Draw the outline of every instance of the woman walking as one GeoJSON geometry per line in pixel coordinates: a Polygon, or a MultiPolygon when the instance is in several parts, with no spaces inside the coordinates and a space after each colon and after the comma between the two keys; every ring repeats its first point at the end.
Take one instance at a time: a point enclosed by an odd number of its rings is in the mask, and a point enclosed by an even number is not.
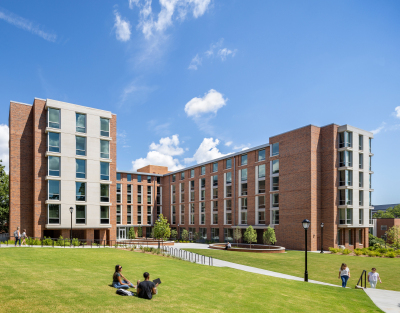
{"type": "Polygon", "coordinates": [[[17,242],[19,242],[19,246],[21,246],[21,236],[20,231],[18,226],[16,231],[14,231],[15,242],[15,246],[17,246],[17,242]]]}
{"type": "Polygon", "coordinates": [[[26,246],[26,242],[27,241],[25,241],[27,237],[26,233],[26,229],[24,229],[22,235],[22,245],[24,245],[25,244],[26,246]]]}
{"type": "Polygon", "coordinates": [[[342,281],[342,287],[345,288],[346,288],[347,282],[350,277],[350,270],[345,263],[342,263],[342,264],[339,271],[339,279],[343,280],[342,281]]]}
{"type": "Polygon", "coordinates": [[[380,274],[376,272],[376,268],[372,268],[371,272],[368,273],[368,280],[371,286],[371,288],[376,288],[376,285],[379,279],[380,284],[381,283],[382,283],[381,279],[379,275],[380,274]]]}
{"type": "Polygon", "coordinates": [[[115,272],[113,275],[113,281],[112,285],[114,288],[118,288],[129,289],[130,287],[135,288],[136,288],[133,284],[124,277],[121,272],[122,272],[122,266],[118,265],[116,265],[115,268],[115,272]]]}

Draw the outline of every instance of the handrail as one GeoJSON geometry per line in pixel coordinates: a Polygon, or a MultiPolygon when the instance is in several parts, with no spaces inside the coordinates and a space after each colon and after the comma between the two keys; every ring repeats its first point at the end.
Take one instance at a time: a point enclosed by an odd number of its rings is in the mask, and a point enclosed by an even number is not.
{"type": "Polygon", "coordinates": [[[356,285],[356,289],[358,285],[359,286],[360,281],[361,281],[361,285],[360,287],[363,288],[363,274],[364,276],[364,288],[366,288],[367,283],[366,278],[366,274],[367,274],[366,270],[363,270],[359,279],[356,285]]]}

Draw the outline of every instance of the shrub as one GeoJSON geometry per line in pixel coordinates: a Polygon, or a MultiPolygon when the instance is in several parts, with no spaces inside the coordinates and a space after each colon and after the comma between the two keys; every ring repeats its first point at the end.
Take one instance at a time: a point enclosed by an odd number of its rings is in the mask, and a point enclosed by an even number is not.
{"type": "Polygon", "coordinates": [[[51,246],[53,244],[53,240],[49,237],[48,238],[44,237],[44,239],[42,241],[43,245],[47,246],[51,246]]]}
{"type": "Polygon", "coordinates": [[[398,250],[396,250],[395,253],[396,255],[400,255],[400,249],[398,250]]]}
{"type": "Polygon", "coordinates": [[[339,248],[337,248],[329,247],[329,251],[334,254],[335,254],[339,252],[339,248]]]}
{"type": "Polygon", "coordinates": [[[386,250],[388,249],[386,249],[382,247],[378,248],[375,250],[378,251],[380,253],[384,254],[389,251],[386,250]]]}
{"type": "Polygon", "coordinates": [[[354,250],[354,253],[358,256],[363,254],[363,253],[362,249],[357,248],[357,249],[354,250]]]}
{"type": "Polygon", "coordinates": [[[390,252],[388,252],[384,255],[385,257],[394,258],[396,257],[396,253],[392,251],[390,252]]]}
{"type": "Polygon", "coordinates": [[[371,247],[375,245],[375,244],[384,245],[385,243],[385,241],[381,238],[377,238],[379,237],[374,236],[371,234],[369,234],[369,246],[371,247]]]}
{"type": "Polygon", "coordinates": [[[364,255],[368,255],[368,253],[369,249],[367,248],[362,248],[364,249],[360,249],[362,250],[362,254],[364,255]]]}
{"type": "Polygon", "coordinates": [[[345,255],[347,255],[351,253],[352,251],[351,250],[346,248],[347,249],[345,249],[341,252],[345,255]]]}
{"type": "Polygon", "coordinates": [[[27,238],[26,240],[26,244],[29,245],[41,245],[41,241],[39,239],[31,238],[27,238]]]}
{"type": "Polygon", "coordinates": [[[368,254],[369,257],[375,257],[376,256],[376,252],[374,251],[369,251],[368,254]]]}

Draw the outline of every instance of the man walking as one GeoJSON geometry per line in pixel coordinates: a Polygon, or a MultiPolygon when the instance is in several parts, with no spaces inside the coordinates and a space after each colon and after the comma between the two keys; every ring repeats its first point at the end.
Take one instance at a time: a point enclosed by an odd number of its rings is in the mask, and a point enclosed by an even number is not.
{"type": "Polygon", "coordinates": [[[15,241],[15,246],[17,246],[17,241],[19,242],[19,246],[21,246],[21,236],[20,231],[18,226],[17,229],[14,233],[15,241]]]}

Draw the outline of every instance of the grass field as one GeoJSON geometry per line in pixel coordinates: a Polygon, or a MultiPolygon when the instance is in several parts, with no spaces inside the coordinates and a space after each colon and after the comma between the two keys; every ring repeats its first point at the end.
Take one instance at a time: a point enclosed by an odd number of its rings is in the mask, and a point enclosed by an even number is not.
{"type": "Polygon", "coordinates": [[[355,290],[323,286],[253,274],[228,268],[210,267],[165,257],[115,249],[64,249],[42,248],[2,248],[0,252],[0,312],[121,312],[129,310],[144,312],[150,311],[159,312],[263,312],[267,311],[280,312],[381,312],[362,290],[355,290]],[[131,297],[122,297],[115,294],[116,289],[110,287],[114,267],[117,263],[123,266],[123,274],[132,281],[140,279],[144,271],[150,272],[152,280],[160,276],[162,283],[159,288],[159,293],[152,301],[131,297]]]}
{"type": "MultiPolygon", "coordinates": [[[[377,285],[377,289],[383,289],[400,291],[400,258],[386,258],[362,257],[330,254],[308,253],[308,267],[309,279],[340,285],[342,280],[338,279],[338,274],[341,263],[346,263],[351,272],[351,277],[348,282],[349,287],[354,288],[363,270],[370,271],[372,267],[376,267],[377,271],[380,275],[383,283],[377,285]]],[[[220,250],[216,250],[186,249],[186,250],[223,260],[273,271],[300,277],[304,277],[304,252],[296,251],[287,251],[287,253],[274,254],[262,253],[249,253],[220,250]]]]}

